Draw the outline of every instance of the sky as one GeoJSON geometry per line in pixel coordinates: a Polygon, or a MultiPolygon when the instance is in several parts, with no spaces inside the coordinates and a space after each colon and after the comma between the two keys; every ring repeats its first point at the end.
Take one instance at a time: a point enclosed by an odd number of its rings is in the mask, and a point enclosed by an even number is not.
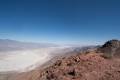
{"type": "Polygon", "coordinates": [[[3,39],[10,39],[23,41],[36,42],[50,42],[64,44],[99,44],[107,40],[112,39],[120,39],[120,0],[0,0],[0,38],[3,39]]]}

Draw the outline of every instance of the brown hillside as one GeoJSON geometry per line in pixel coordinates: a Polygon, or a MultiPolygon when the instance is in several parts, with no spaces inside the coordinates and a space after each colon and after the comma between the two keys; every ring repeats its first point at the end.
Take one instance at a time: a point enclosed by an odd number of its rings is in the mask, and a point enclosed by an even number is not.
{"type": "MultiPolygon", "coordinates": [[[[68,58],[64,58],[61,60],[56,61],[56,63],[55,63],[51,66],[43,70],[37,70],[26,73],[21,73],[23,74],[15,75],[17,76],[15,80],[120,80],[120,60],[118,59],[104,59],[106,58],[102,57],[102,54],[98,54],[94,52],[90,52],[90,53],[78,55],[72,56],[68,58]]],[[[13,80],[12,78],[11,80],[13,80]]]]}
{"type": "Polygon", "coordinates": [[[38,69],[28,72],[17,74],[12,76],[9,80],[120,80],[120,58],[118,57],[120,53],[120,41],[116,40],[111,40],[107,42],[103,45],[103,46],[97,49],[97,51],[88,51],[82,54],[75,54],[68,57],[65,57],[58,60],[50,66],[44,69],[38,69]],[[108,56],[109,54],[111,58],[110,59],[105,57],[107,53],[108,56]]]}

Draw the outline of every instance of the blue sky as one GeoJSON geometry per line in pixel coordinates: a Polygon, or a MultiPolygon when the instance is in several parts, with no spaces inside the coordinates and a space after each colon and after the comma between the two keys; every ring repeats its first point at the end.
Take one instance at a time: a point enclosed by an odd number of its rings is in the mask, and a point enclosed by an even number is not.
{"type": "Polygon", "coordinates": [[[98,44],[110,39],[120,39],[120,1],[118,0],[0,0],[0,38],[6,39],[11,39],[23,41],[42,42],[67,43],[66,44],[70,43],[72,44],[76,43],[83,44],[98,44]]]}

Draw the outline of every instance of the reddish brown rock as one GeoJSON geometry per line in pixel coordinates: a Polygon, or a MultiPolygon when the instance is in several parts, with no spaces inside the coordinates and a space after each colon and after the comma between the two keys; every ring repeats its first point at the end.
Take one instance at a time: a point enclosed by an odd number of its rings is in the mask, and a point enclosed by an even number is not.
{"type": "Polygon", "coordinates": [[[57,61],[52,65],[42,70],[34,70],[29,72],[18,74],[20,75],[15,75],[18,76],[14,79],[13,77],[11,80],[120,80],[120,59],[118,58],[114,58],[110,59],[104,58],[102,53],[88,52],[90,53],[85,54],[81,54],[73,55],[69,57],[63,58],[57,61]]]}
{"type": "Polygon", "coordinates": [[[100,54],[92,53],[88,53],[90,54],[84,54],[80,55],[72,56],[66,59],[57,61],[54,65],[51,66],[44,70],[43,71],[40,76],[38,80],[120,80],[120,61],[115,59],[109,60],[111,59],[106,59],[100,54]]]}

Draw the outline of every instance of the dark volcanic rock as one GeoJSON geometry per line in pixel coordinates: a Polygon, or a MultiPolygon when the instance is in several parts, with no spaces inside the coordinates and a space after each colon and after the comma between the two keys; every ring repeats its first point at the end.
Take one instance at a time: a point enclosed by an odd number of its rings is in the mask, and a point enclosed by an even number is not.
{"type": "Polygon", "coordinates": [[[98,49],[98,51],[99,51],[105,54],[106,56],[111,57],[120,57],[120,41],[118,40],[109,40],[111,41],[107,41],[103,46],[98,49]]]}

